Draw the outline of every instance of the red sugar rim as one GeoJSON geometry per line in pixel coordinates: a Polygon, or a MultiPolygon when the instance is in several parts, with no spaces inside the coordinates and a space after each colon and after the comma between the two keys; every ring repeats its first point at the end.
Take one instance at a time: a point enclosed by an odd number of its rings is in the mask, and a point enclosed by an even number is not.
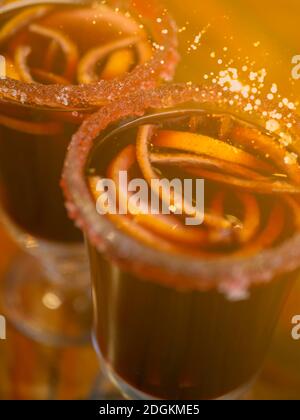
{"type": "MultiPolygon", "coordinates": [[[[45,85],[38,83],[25,83],[10,78],[0,79],[0,100],[6,101],[27,106],[35,106],[65,110],[72,108],[80,109],[93,108],[102,106],[125,95],[132,94],[138,89],[146,89],[155,88],[160,78],[167,81],[172,79],[179,59],[177,51],[177,28],[175,22],[162,5],[155,0],[149,0],[146,5],[143,0],[123,0],[121,11],[132,11],[133,16],[137,16],[150,32],[153,40],[159,47],[150,61],[136,66],[133,71],[111,81],[101,80],[97,83],[61,86],[53,84],[45,85]]],[[[30,6],[49,4],[65,6],[67,5],[86,6],[98,4],[97,0],[44,0],[32,2],[28,1],[23,4],[30,6]]],[[[108,3],[107,7],[117,7],[120,2],[113,0],[108,3]]],[[[12,5],[8,4],[6,8],[8,13],[12,11],[12,5]]],[[[23,3],[17,2],[19,9],[23,3]]]]}
{"type": "MultiPolygon", "coordinates": [[[[278,276],[292,271],[300,267],[300,233],[278,246],[249,257],[226,257],[207,261],[197,258],[182,256],[176,256],[153,249],[121,231],[110,221],[97,213],[95,203],[86,180],[85,169],[89,156],[98,136],[112,124],[130,117],[142,117],[149,111],[156,109],[169,109],[187,103],[192,103],[207,107],[211,110],[224,110],[224,104],[228,103],[223,93],[219,88],[207,86],[194,86],[187,84],[176,84],[163,86],[151,91],[140,93],[104,107],[85,121],[73,138],[69,148],[63,172],[62,185],[66,199],[66,205],[69,215],[86,234],[90,242],[100,253],[104,253],[111,259],[121,266],[135,274],[167,286],[188,290],[198,290],[203,291],[216,288],[232,299],[240,299],[247,296],[250,286],[269,282],[278,276]]],[[[296,122],[293,134],[298,141],[300,118],[292,111],[293,118],[296,122]]],[[[274,104],[267,105],[274,109],[274,104]]]]}

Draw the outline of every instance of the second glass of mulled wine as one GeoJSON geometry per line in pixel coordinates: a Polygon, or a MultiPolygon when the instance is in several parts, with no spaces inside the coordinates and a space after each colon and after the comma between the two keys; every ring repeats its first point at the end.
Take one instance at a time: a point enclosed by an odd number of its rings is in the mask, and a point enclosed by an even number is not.
{"type": "Polygon", "coordinates": [[[6,78],[0,79],[0,195],[5,225],[27,252],[37,258],[42,264],[43,271],[30,259],[23,257],[20,264],[15,264],[4,287],[3,298],[7,315],[21,330],[37,339],[56,344],[74,344],[83,342],[90,337],[90,289],[87,260],[81,233],[68,219],[59,185],[60,177],[66,150],[72,135],[87,115],[94,109],[132,91],[154,85],[162,78],[171,77],[177,60],[176,49],[176,30],[170,17],[156,1],[110,1],[105,4],[88,0],[67,0],[13,2],[0,8],[0,53],[6,60],[6,78]],[[163,50],[154,50],[153,42],[157,43],[163,50]],[[162,34],[162,27],[166,28],[167,34],[162,34]]]}
{"type": "Polygon", "coordinates": [[[87,120],[73,139],[66,161],[63,182],[70,214],[84,230],[88,242],[94,295],[94,342],[109,375],[127,397],[137,399],[230,399],[241,398],[259,373],[266,355],[278,317],[295,278],[299,275],[299,193],[300,167],[297,162],[288,160],[291,146],[279,147],[277,135],[266,131],[261,127],[219,110],[220,102],[214,87],[169,86],[114,104],[87,120]],[[175,187],[168,189],[165,182],[159,185],[153,181],[174,181],[204,180],[204,215],[197,215],[195,188],[190,200],[182,199],[175,187]],[[133,187],[139,180],[149,187],[149,194],[145,200],[133,187]],[[169,208],[169,214],[154,212],[150,202],[153,197],[158,198],[162,208],[169,208]],[[186,224],[186,216],[199,216],[199,224],[186,224]],[[163,111],[135,119],[131,116],[143,114],[152,109],[163,111]],[[122,181],[125,173],[128,185],[122,181]],[[114,195],[108,186],[114,185],[114,195]]]}

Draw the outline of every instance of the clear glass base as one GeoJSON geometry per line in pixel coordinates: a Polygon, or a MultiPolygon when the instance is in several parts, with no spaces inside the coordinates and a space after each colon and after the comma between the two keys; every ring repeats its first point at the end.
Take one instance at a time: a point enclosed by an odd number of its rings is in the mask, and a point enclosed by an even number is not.
{"type": "Polygon", "coordinates": [[[2,301],[2,307],[8,320],[21,332],[33,339],[48,345],[63,346],[70,346],[84,344],[90,339],[91,324],[92,320],[90,290],[87,273],[85,273],[87,281],[72,281],[71,270],[69,278],[62,281],[56,280],[46,274],[45,267],[40,265],[37,259],[28,255],[20,255],[13,263],[2,285],[1,297],[2,301]]]}
{"type": "MultiPolygon", "coordinates": [[[[102,355],[97,342],[93,335],[93,344],[99,358],[100,359],[102,375],[101,374],[102,381],[110,391],[116,388],[119,389],[125,399],[132,400],[143,400],[147,401],[156,400],[160,399],[144,393],[136,389],[129,384],[125,381],[118,375],[114,371],[106,362],[102,355]],[[115,388],[110,387],[106,383],[105,378],[109,378],[109,379],[115,388]]],[[[235,400],[245,400],[249,399],[250,392],[257,377],[253,378],[248,383],[229,393],[216,399],[217,400],[222,400],[226,401],[235,400]]],[[[118,398],[109,398],[109,392],[106,396],[104,387],[102,390],[102,395],[104,395],[106,400],[115,399],[122,399],[122,397],[118,398]]],[[[116,396],[116,390],[114,394],[116,396]]]]}
{"type": "Polygon", "coordinates": [[[31,236],[15,225],[0,206],[0,218],[7,231],[10,235],[26,253],[19,256],[12,264],[10,270],[1,286],[0,298],[2,302],[2,307],[8,320],[20,331],[27,336],[46,345],[65,346],[71,346],[85,344],[90,340],[92,321],[92,306],[90,280],[87,254],[83,243],[60,243],[48,241],[31,236]]]}
{"type": "MultiPolygon", "coordinates": [[[[152,396],[144,393],[134,388],[129,384],[127,383],[121,378],[112,370],[109,368],[107,366],[105,370],[110,380],[112,381],[114,385],[118,387],[125,398],[131,400],[160,400],[152,396]]],[[[253,380],[245,385],[227,394],[216,399],[221,401],[241,400],[245,399],[249,392],[253,384],[253,380]]]]}

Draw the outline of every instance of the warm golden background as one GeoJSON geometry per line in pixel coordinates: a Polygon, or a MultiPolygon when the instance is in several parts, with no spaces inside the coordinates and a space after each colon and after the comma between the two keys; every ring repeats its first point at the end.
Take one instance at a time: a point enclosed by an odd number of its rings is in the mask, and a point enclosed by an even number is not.
{"type": "MultiPolygon", "coordinates": [[[[205,74],[218,73],[232,59],[231,65],[240,71],[245,64],[254,71],[264,68],[267,72],[266,83],[266,92],[274,82],[278,85],[278,90],[283,97],[287,97],[294,101],[300,101],[300,81],[291,81],[291,73],[293,66],[291,62],[293,56],[300,54],[300,38],[298,33],[300,26],[300,0],[206,0],[165,0],[166,5],[176,19],[180,30],[179,36],[182,59],[176,78],[181,81],[188,80],[202,82],[205,74]],[[201,39],[193,50],[193,41],[201,33],[201,39]],[[222,64],[218,64],[217,59],[222,59],[222,64]],[[210,56],[215,52],[215,58],[210,56]]],[[[97,360],[91,347],[66,349],[55,349],[36,344],[23,337],[9,326],[7,342],[0,341],[0,399],[63,398],[88,398],[97,377],[97,360]]],[[[251,397],[266,399],[300,399],[300,342],[293,341],[290,334],[292,317],[300,312],[300,281],[293,291],[282,317],[267,361],[260,379],[251,397]]],[[[1,228],[0,233],[0,276],[3,278],[8,267],[12,263],[17,250],[1,228]]]]}
{"type": "Polygon", "coordinates": [[[300,54],[299,30],[300,16],[300,2],[296,0],[239,0],[210,0],[206,1],[190,0],[164,0],[176,20],[180,31],[180,49],[183,59],[178,71],[177,80],[203,81],[204,74],[208,74],[212,71],[216,73],[223,69],[226,63],[233,59],[232,67],[236,67],[240,72],[244,64],[252,63],[247,67],[254,71],[265,68],[267,72],[266,85],[277,83],[280,93],[296,100],[300,100],[300,81],[291,81],[292,57],[300,54]],[[189,48],[198,34],[204,30],[198,49],[190,52],[189,48]],[[216,52],[216,60],[210,57],[211,52],[216,52]],[[223,60],[222,66],[217,64],[218,57],[223,60]],[[224,47],[228,49],[225,53],[224,47]]]}

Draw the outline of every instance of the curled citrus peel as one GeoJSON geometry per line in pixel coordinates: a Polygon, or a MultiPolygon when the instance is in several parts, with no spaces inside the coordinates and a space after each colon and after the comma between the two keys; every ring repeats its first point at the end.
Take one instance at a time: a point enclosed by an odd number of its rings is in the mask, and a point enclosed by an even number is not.
{"type": "Polygon", "coordinates": [[[300,183],[300,167],[297,161],[290,162],[288,165],[285,164],[286,148],[275,140],[271,135],[267,135],[262,133],[258,130],[251,129],[247,127],[235,127],[231,132],[231,136],[232,140],[237,141],[242,145],[249,147],[249,143],[253,149],[259,151],[259,153],[264,155],[270,157],[273,163],[289,177],[293,181],[298,184],[300,183]]]}
{"type": "Polygon", "coordinates": [[[195,154],[199,154],[223,160],[227,162],[236,163],[251,169],[268,172],[271,170],[271,165],[242,150],[225,142],[210,137],[192,133],[172,131],[160,131],[158,135],[153,140],[153,145],[162,148],[187,151],[195,154]]]}
{"type": "Polygon", "coordinates": [[[92,108],[101,106],[123,95],[136,91],[137,87],[144,89],[155,86],[160,78],[171,78],[178,60],[176,28],[171,18],[165,13],[164,9],[156,4],[156,0],[151,0],[151,8],[146,11],[142,3],[131,0],[125,1],[123,12],[113,0],[111,5],[96,4],[91,7],[74,4],[75,8],[54,6],[41,6],[31,7],[17,13],[3,25],[0,31],[0,46],[5,49],[17,70],[10,78],[0,80],[0,99],[14,103],[22,102],[27,105],[33,105],[52,108],[92,108]],[[92,44],[99,39],[99,45],[93,46],[90,52],[76,33],[74,37],[74,19],[79,24],[82,19],[85,26],[89,24],[95,33],[92,44]],[[150,41],[151,37],[162,49],[155,52],[150,41]],[[143,20],[150,24],[146,31],[143,20]],[[167,35],[162,35],[162,29],[166,29],[167,35]],[[156,19],[152,20],[153,13],[157,15],[156,19]],[[137,21],[133,16],[139,16],[137,21]],[[84,83],[82,86],[75,83],[84,83]]]}
{"type": "Polygon", "coordinates": [[[23,81],[27,83],[32,83],[33,81],[28,64],[28,58],[30,55],[32,51],[30,46],[26,45],[27,46],[19,46],[16,50],[14,55],[14,59],[15,67],[17,72],[20,76],[22,80],[23,81]]]}
{"type": "Polygon", "coordinates": [[[235,255],[242,257],[246,255],[260,252],[274,245],[278,239],[282,235],[285,225],[285,215],[284,208],[281,203],[275,203],[268,220],[266,225],[260,233],[253,240],[246,243],[245,247],[235,252],[235,255]]]}
{"type": "Polygon", "coordinates": [[[126,50],[126,48],[130,48],[137,44],[140,40],[138,36],[129,36],[129,37],[115,41],[109,43],[93,49],[87,52],[82,58],[78,66],[78,81],[81,83],[92,83],[98,80],[99,76],[95,73],[95,68],[97,64],[106,57],[110,57],[107,62],[102,74],[104,79],[111,79],[129,71],[132,64],[133,55],[130,54],[130,50],[126,50]]]}
{"type": "MultiPolygon", "coordinates": [[[[145,125],[140,128],[138,132],[137,139],[137,160],[143,175],[150,186],[151,180],[157,178],[157,175],[151,163],[149,156],[149,149],[150,141],[156,127],[149,125],[145,125]]],[[[191,206],[186,202],[182,203],[182,197],[176,197],[174,193],[173,200],[178,209],[184,214],[195,215],[193,216],[202,219],[203,215],[191,208],[191,206]]],[[[230,223],[224,218],[219,218],[209,214],[204,214],[204,222],[212,227],[226,229],[230,227],[230,223]]],[[[168,193],[162,188],[154,192],[165,202],[169,201],[168,193]]]]}
{"type": "Polygon", "coordinates": [[[74,78],[79,58],[79,54],[78,49],[75,43],[71,41],[71,39],[62,32],[56,29],[48,28],[37,24],[33,24],[29,26],[29,31],[42,37],[44,37],[60,46],[60,48],[64,55],[65,59],[65,67],[62,76],[66,79],[72,82],[74,78]]]}
{"type": "MultiPolygon", "coordinates": [[[[272,246],[283,236],[288,212],[295,216],[294,227],[299,230],[300,206],[296,198],[300,191],[300,187],[294,184],[295,176],[286,171],[287,182],[271,181],[273,171],[285,169],[278,160],[278,156],[282,151],[275,146],[270,147],[269,159],[264,159],[265,144],[274,141],[250,128],[243,131],[242,127],[232,126],[233,139],[228,133],[223,140],[194,132],[178,131],[167,131],[155,125],[143,125],[137,129],[136,145],[131,144],[122,149],[112,160],[107,170],[106,176],[115,182],[119,208],[126,209],[126,215],[107,215],[111,220],[135,238],[159,249],[169,249],[169,251],[210,258],[230,254],[240,257],[272,246]],[[208,182],[218,183],[213,188],[213,194],[205,211],[204,222],[200,227],[191,227],[184,224],[182,215],[192,215],[183,197],[176,197],[174,191],[166,190],[162,187],[154,191],[152,180],[162,178],[170,166],[185,178],[189,175],[203,178],[208,182]],[[122,171],[130,174],[138,172],[142,174],[154,194],[158,195],[162,203],[170,203],[182,212],[180,217],[175,211],[169,215],[150,214],[150,203],[144,203],[146,211],[142,211],[131,204],[126,185],[120,184],[119,175],[122,171]],[[268,215],[264,215],[264,205],[258,193],[263,193],[273,196],[277,193],[278,199],[271,203],[268,215]],[[244,138],[251,138],[251,142],[247,143],[247,152],[243,149],[246,143],[244,138]],[[238,144],[237,132],[241,133],[243,140],[238,144]],[[229,185],[229,189],[222,189],[223,184],[229,185]],[[229,202],[234,198],[235,205],[229,202]]],[[[100,198],[95,188],[98,178],[93,176],[89,181],[94,198],[100,198]]],[[[189,126],[195,128],[195,121],[191,121],[189,126]]],[[[198,120],[198,128],[201,132],[201,125],[198,120]]],[[[194,218],[198,210],[194,210],[194,218]]]]}
{"type": "Polygon", "coordinates": [[[108,170],[108,175],[115,183],[119,198],[120,198],[119,206],[128,209],[129,213],[133,216],[136,222],[147,228],[160,233],[163,237],[180,242],[188,244],[199,244],[208,240],[208,236],[205,232],[201,232],[197,229],[186,229],[182,223],[176,217],[168,217],[164,215],[159,215],[143,214],[135,207],[129,204],[129,198],[126,191],[124,190],[124,186],[119,184],[119,172],[124,171],[129,172],[136,162],[136,150],[134,146],[129,145],[113,160],[108,170]]]}
{"type": "MultiPolygon", "coordinates": [[[[276,142],[281,140],[275,133],[269,134],[264,128],[227,113],[228,109],[219,89],[214,86],[183,84],[161,86],[155,89],[125,97],[101,109],[85,121],[73,138],[69,148],[63,174],[62,185],[66,199],[66,205],[70,216],[85,233],[90,244],[123,269],[143,279],[180,290],[197,291],[218,290],[231,299],[245,299],[252,286],[265,284],[295,271],[300,265],[300,237],[299,210],[299,183],[291,179],[286,170],[277,166],[275,158],[245,145],[241,146],[238,139],[230,141],[233,128],[244,127],[271,137],[276,142]],[[99,141],[109,140],[107,129],[121,125],[122,130],[115,128],[112,134],[114,138],[125,129],[149,123],[155,126],[155,132],[170,130],[198,133],[230,144],[271,165],[270,172],[244,166],[239,162],[228,162],[221,159],[182,150],[153,147],[154,138],[150,137],[148,153],[157,178],[177,168],[180,174],[188,169],[208,169],[213,173],[221,174],[223,179],[232,176],[239,181],[256,182],[258,188],[262,180],[266,182],[262,191],[253,189],[206,180],[207,185],[216,185],[215,194],[206,196],[206,211],[215,216],[225,215],[231,226],[232,235],[227,235],[227,241],[199,245],[187,246],[175,241],[168,241],[168,248],[160,247],[166,238],[138,223],[132,215],[120,216],[122,220],[117,221],[118,216],[99,216],[94,203],[100,195],[93,186],[98,183],[97,171],[90,179],[89,164],[94,160],[91,169],[95,169],[93,147],[99,141]],[[241,233],[246,216],[237,196],[237,192],[250,193],[258,202],[260,213],[260,227],[247,243],[240,243],[241,233]],[[207,122],[213,119],[217,122],[212,131],[207,130],[207,122]],[[276,180],[285,182],[283,188],[273,184],[276,180]],[[183,127],[177,123],[182,119],[188,123],[183,127]],[[190,116],[198,117],[188,124],[190,116]],[[225,198],[217,197],[220,193],[225,194],[225,198]],[[132,122],[133,116],[139,120],[132,122]],[[161,116],[156,115],[159,108],[161,116]],[[166,119],[167,125],[161,123],[166,119]],[[290,203],[285,202],[288,196],[290,203]]],[[[292,137],[292,144],[287,147],[287,152],[295,149],[295,143],[299,137],[300,120],[296,113],[289,109],[290,118],[297,122],[289,131],[292,137]]],[[[274,105],[268,103],[265,108],[272,110],[274,105]]],[[[101,169],[100,176],[106,178],[107,174],[101,169]]],[[[246,226],[256,226],[249,219],[246,226]]],[[[216,230],[216,234],[222,234],[225,230],[216,230]]],[[[204,224],[198,230],[207,230],[204,224]]],[[[132,137],[132,145],[136,143],[132,137]]]]}
{"type": "Polygon", "coordinates": [[[52,40],[49,44],[49,45],[46,51],[44,60],[43,67],[44,71],[50,72],[52,71],[55,64],[55,60],[59,51],[59,45],[56,40],[52,40]]]}
{"type": "Polygon", "coordinates": [[[202,155],[195,155],[191,153],[177,153],[175,154],[163,152],[151,152],[150,159],[153,164],[159,164],[169,166],[177,166],[183,168],[195,168],[202,166],[205,168],[223,172],[228,174],[241,176],[242,178],[246,177],[251,178],[258,181],[266,181],[269,179],[267,177],[260,174],[259,173],[235,163],[202,155]]]}
{"type": "Polygon", "coordinates": [[[244,179],[229,175],[224,176],[220,173],[215,172],[200,168],[188,168],[187,172],[195,176],[216,182],[226,185],[247,190],[253,192],[263,193],[267,194],[271,193],[275,194],[276,193],[282,194],[283,193],[300,194],[300,186],[296,186],[283,181],[271,181],[244,179]]]}
{"type": "MultiPolygon", "coordinates": [[[[186,244],[197,246],[197,240],[191,235],[189,239],[186,234],[184,236],[179,233],[172,235],[169,230],[170,225],[167,221],[163,221],[163,217],[158,217],[155,221],[148,218],[143,219],[142,224],[140,216],[133,217],[129,215],[112,214],[108,214],[108,217],[117,227],[138,240],[143,242],[162,251],[176,253],[174,254],[186,253],[187,251],[186,244]],[[172,241],[177,240],[177,242],[175,246],[172,241]]],[[[97,201],[99,197],[99,193],[97,191],[97,185],[101,178],[99,177],[89,177],[89,186],[94,199],[97,201]]],[[[209,253],[194,248],[188,248],[191,254],[197,257],[208,257],[209,253]]],[[[203,243],[204,236],[203,234],[201,243],[203,243]]]]}

